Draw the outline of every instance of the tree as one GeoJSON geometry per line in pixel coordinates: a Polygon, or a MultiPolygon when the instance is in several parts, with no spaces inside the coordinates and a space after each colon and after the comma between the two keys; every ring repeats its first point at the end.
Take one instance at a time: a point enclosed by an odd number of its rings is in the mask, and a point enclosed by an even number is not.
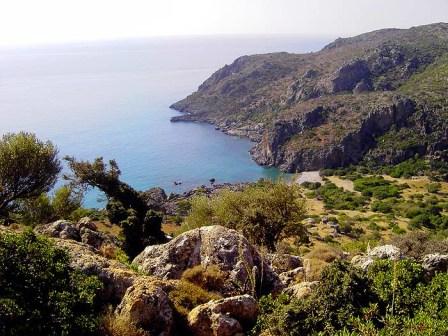
{"type": "Polygon", "coordinates": [[[36,236],[32,231],[19,234],[0,233],[0,335],[34,335],[38,336],[55,335],[94,335],[98,325],[97,294],[103,286],[96,276],[88,276],[74,270],[70,266],[70,258],[66,251],[56,247],[48,238],[36,236]]]}
{"type": "Polygon", "coordinates": [[[5,134],[0,141],[0,216],[7,217],[9,210],[17,200],[41,196],[42,193],[47,192],[53,187],[61,170],[61,165],[57,156],[58,152],[55,146],[50,142],[43,142],[37,138],[34,134],[22,132],[17,134],[5,134]]]}
{"type": "Polygon", "coordinates": [[[74,174],[64,177],[69,180],[73,186],[89,187],[96,187],[105,193],[108,199],[108,203],[107,208],[110,221],[123,227],[125,236],[125,249],[129,256],[133,257],[143,250],[145,246],[151,244],[165,242],[165,236],[161,229],[162,216],[152,210],[145,200],[141,193],[119,179],[121,172],[117,164],[114,160],[110,160],[108,165],[104,162],[103,158],[97,158],[92,163],[87,161],[78,161],[72,157],[65,158],[74,174]]]}
{"type": "Polygon", "coordinates": [[[218,196],[211,198],[204,196],[198,197],[192,200],[190,215],[186,219],[186,229],[208,225],[221,225],[241,231],[253,243],[267,247],[270,251],[275,250],[276,243],[285,236],[296,236],[302,239],[306,239],[306,231],[300,222],[303,218],[305,211],[304,203],[298,185],[289,185],[283,182],[261,181],[240,191],[223,190],[218,196]]]}

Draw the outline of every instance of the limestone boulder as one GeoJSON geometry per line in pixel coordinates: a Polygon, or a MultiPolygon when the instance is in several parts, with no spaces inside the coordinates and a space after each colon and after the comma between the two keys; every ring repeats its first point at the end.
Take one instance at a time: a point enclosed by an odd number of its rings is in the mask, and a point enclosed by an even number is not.
{"type": "Polygon", "coordinates": [[[283,292],[288,295],[296,299],[303,299],[309,296],[317,286],[319,282],[317,281],[313,281],[311,282],[302,282],[286,288],[283,292]]]}
{"type": "Polygon", "coordinates": [[[433,275],[437,272],[448,272],[448,254],[433,253],[435,254],[431,254],[425,255],[422,259],[422,266],[426,273],[430,274],[428,275],[433,275]]]}
{"type": "Polygon", "coordinates": [[[242,295],[218,300],[214,300],[195,308],[188,314],[188,324],[194,336],[227,336],[244,335],[244,332],[250,328],[256,321],[258,313],[258,306],[256,300],[249,295],[242,295]]]}
{"type": "Polygon", "coordinates": [[[116,260],[111,260],[101,256],[97,252],[92,246],[71,240],[59,239],[53,240],[57,246],[66,250],[69,254],[71,258],[71,267],[89,275],[96,275],[103,283],[102,300],[106,302],[116,303],[120,302],[126,291],[134,282],[137,277],[137,274],[116,260]]]}
{"type": "Polygon", "coordinates": [[[79,231],[71,221],[63,220],[59,220],[54,222],[38,226],[35,228],[35,232],[49,237],[65,239],[70,239],[78,241],[80,240],[79,231]]]}
{"type": "Polygon", "coordinates": [[[172,334],[173,324],[173,312],[171,308],[169,298],[167,294],[161,287],[145,278],[141,278],[127,289],[122,300],[115,310],[115,318],[120,320],[124,324],[131,326],[142,331],[142,336],[168,336],[172,334]]]}
{"type": "Polygon", "coordinates": [[[270,253],[265,256],[267,261],[276,273],[278,274],[290,271],[299,267],[303,266],[302,259],[298,256],[282,253],[270,253]]]}
{"type": "Polygon", "coordinates": [[[257,292],[264,293],[279,291],[283,286],[278,276],[255,248],[250,244],[246,238],[236,231],[220,226],[209,226],[192,230],[182,234],[165,244],[149,246],[132,261],[140,270],[150,275],[163,279],[179,279],[185,270],[200,265],[204,267],[215,265],[224,275],[224,285],[220,293],[227,296],[257,292]]]}

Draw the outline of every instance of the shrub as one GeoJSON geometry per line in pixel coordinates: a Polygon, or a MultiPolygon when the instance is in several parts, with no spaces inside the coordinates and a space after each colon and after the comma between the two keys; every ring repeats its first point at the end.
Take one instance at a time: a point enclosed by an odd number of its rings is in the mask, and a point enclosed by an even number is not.
{"type": "Polygon", "coordinates": [[[101,287],[101,283],[96,277],[84,275],[72,269],[69,265],[69,256],[65,251],[54,246],[50,241],[31,232],[27,232],[20,234],[0,234],[0,335],[89,335],[94,333],[97,328],[96,294],[101,287]]]}
{"type": "Polygon", "coordinates": [[[0,216],[8,217],[8,212],[17,200],[38,197],[43,193],[48,192],[54,185],[61,170],[60,162],[57,157],[58,152],[51,142],[42,142],[33,134],[21,132],[17,134],[5,134],[0,141],[0,184],[1,188],[0,199],[0,216]]]}
{"type": "Polygon", "coordinates": [[[215,265],[205,267],[201,265],[198,265],[194,267],[186,270],[182,275],[182,279],[199,286],[204,289],[210,292],[218,292],[224,285],[225,274],[215,265]]]}
{"type": "Polygon", "coordinates": [[[64,219],[71,218],[73,212],[81,207],[83,196],[82,192],[75,192],[75,190],[69,186],[65,185],[56,190],[51,202],[54,212],[55,217],[60,219],[64,219]]]}
{"type": "Polygon", "coordinates": [[[59,219],[70,219],[77,220],[84,216],[79,217],[81,209],[81,204],[83,196],[81,192],[76,192],[68,186],[63,186],[56,190],[54,196],[52,197],[45,193],[42,194],[36,198],[25,199],[18,202],[16,210],[10,214],[11,218],[25,225],[33,225],[47,223],[59,219]]]}
{"type": "Polygon", "coordinates": [[[386,214],[389,213],[393,213],[393,206],[390,200],[382,201],[379,200],[372,202],[371,207],[372,211],[377,212],[381,212],[386,214]]]}
{"type": "Polygon", "coordinates": [[[207,225],[221,225],[241,231],[252,243],[274,250],[276,245],[283,237],[290,236],[306,237],[306,230],[300,222],[304,216],[305,210],[304,203],[300,195],[300,188],[296,185],[289,185],[284,182],[261,181],[242,190],[236,192],[228,190],[221,191],[218,195],[212,198],[201,196],[194,198],[191,203],[192,207],[189,215],[182,226],[184,230],[207,225]]]}
{"type": "Polygon", "coordinates": [[[427,335],[444,335],[448,329],[447,317],[448,307],[448,273],[440,273],[430,280],[424,279],[421,265],[409,260],[396,261],[378,260],[365,272],[355,268],[346,262],[335,262],[324,270],[318,284],[309,297],[299,300],[282,295],[277,298],[267,297],[260,300],[260,314],[252,334],[266,330],[272,335],[359,335],[395,335],[407,330],[409,336],[428,331],[427,335]]]}
{"type": "Polygon", "coordinates": [[[316,195],[322,199],[327,209],[346,210],[357,210],[362,209],[366,202],[366,198],[358,195],[356,193],[350,192],[338,187],[334,183],[328,182],[316,190],[316,195]]]}
{"type": "Polygon", "coordinates": [[[399,197],[400,195],[400,191],[398,187],[391,182],[385,179],[381,176],[371,176],[367,177],[364,177],[354,180],[354,189],[361,192],[364,196],[373,197],[382,200],[380,199],[399,197]]]}
{"type": "Polygon", "coordinates": [[[430,183],[427,185],[427,189],[429,193],[438,193],[441,189],[441,184],[439,183],[430,183]]]}

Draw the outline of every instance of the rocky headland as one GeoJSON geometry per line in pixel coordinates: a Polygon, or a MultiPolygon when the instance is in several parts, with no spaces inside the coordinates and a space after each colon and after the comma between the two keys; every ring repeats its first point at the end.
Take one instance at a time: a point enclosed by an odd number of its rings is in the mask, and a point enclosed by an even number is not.
{"type": "Polygon", "coordinates": [[[317,52],[305,54],[276,53],[241,57],[217,71],[198,88],[196,92],[171,106],[185,114],[174,117],[172,121],[195,121],[211,123],[227,134],[247,137],[256,143],[250,153],[258,164],[279,167],[284,171],[291,172],[340,167],[365,161],[371,161],[378,164],[394,164],[417,155],[446,159],[448,144],[448,131],[446,122],[448,103],[445,95],[448,88],[448,24],[441,23],[407,29],[384,29],[349,38],[340,38],[317,52]]]}

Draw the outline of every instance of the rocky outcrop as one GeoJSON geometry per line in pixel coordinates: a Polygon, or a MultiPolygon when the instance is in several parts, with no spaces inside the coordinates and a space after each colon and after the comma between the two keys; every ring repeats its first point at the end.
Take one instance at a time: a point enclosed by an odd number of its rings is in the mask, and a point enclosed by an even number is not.
{"type": "Polygon", "coordinates": [[[204,266],[215,265],[225,276],[224,281],[225,285],[221,290],[222,294],[229,295],[251,293],[255,290],[266,293],[279,290],[282,285],[277,275],[254,247],[248,242],[246,238],[236,231],[219,226],[208,226],[185,232],[166,244],[149,246],[132,261],[143,272],[162,279],[179,279],[185,270],[198,265],[204,266]]]}
{"type": "Polygon", "coordinates": [[[106,302],[112,302],[116,303],[120,302],[127,288],[133,284],[137,276],[135,273],[118,261],[108,259],[98,254],[98,251],[89,245],[71,240],[59,239],[55,239],[55,244],[59,247],[65,249],[69,254],[71,258],[71,266],[75,269],[79,270],[86,274],[98,276],[104,285],[102,293],[102,300],[106,302]]]}
{"type": "Polygon", "coordinates": [[[305,281],[286,288],[283,292],[288,295],[294,298],[299,300],[304,299],[311,295],[311,294],[315,288],[316,288],[319,283],[318,281],[307,282],[305,281]]]}
{"type": "Polygon", "coordinates": [[[37,233],[53,238],[68,239],[84,243],[93,247],[99,250],[102,246],[115,247],[119,247],[123,244],[116,237],[102,232],[97,231],[97,227],[90,218],[86,217],[81,219],[76,223],[65,220],[59,220],[52,223],[37,226],[34,231],[37,233]]]}
{"type": "Polygon", "coordinates": [[[378,148],[380,153],[384,152],[381,137],[400,129],[412,130],[414,134],[413,141],[408,141],[407,137],[398,142],[391,141],[389,147],[395,150],[381,164],[400,162],[416,155],[434,155],[437,150],[432,146],[448,148],[448,142],[444,125],[446,106],[444,96],[448,86],[445,82],[432,81],[424,85],[413,81],[413,77],[429,71],[428,78],[445,76],[443,70],[434,76],[432,65],[448,62],[443,56],[448,52],[448,25],[443,23],[404,30],[390,29],[376,31],[350,38],[339,39],[317,52],[305,54],[274,53],[241,57],[217,71],[199,87],[198,91],[171,106],[185,114],[172,118],[172,121],[198,121],[210,123],[228,134],[248,137],[256,143],[250,154],[259,165],[275,166],[286,172],[304,171],[345,166],[358,163],[373,149],[378,148]],[[415,111],[406,100],[411,101],[420,113],[422,122],[409,118],[415,111]],[[384,103],[387,95],[400,95],[401,102],[384,103]],[[303,119],[314,114],[318,115],[314,122],[307,124],[303,119]],[[434,95],[427,95],[428,88],[434,95]]]}
{"type": "Polygon", "coordinates": [[[382,245],[374,248],[368,251],[366,255],[357,255],[352,258],[351,263],[355,266],[364,270],[368,270],[369,266],[373,264],[375,260],[379,259],[398,260],[402,259],[403,255],[400,249],[393,245],[382,245]]]}
{"type": "Polygon", "coordinates": [[[425,271],[430,275],[434,275],[437,272],[448,272],[448,254],[447,254],[433,253],[435,254],[431,254],[425,255],[422,259],[422,266],[425,271]]]}
{"type": "Polygon", "coordinates": [[[59,220],[48,224],[37,226],[34,231],[37,233],[50,237],[54,238],[69,239],[80,241],[79,229],[71,222],[66,220],[59,220]]]}
{"type": "Polygon", "coordinates": [[[142,330],[142,336],[168,336],[172,334],[173,324],[173,313],[168,295],[161,287],[153,283],[142,277],[127,289],[122,300],[115,310],[115,319],[121,320],[119,321],[136,329],[142,330]]]}
{"type": "Polygon", "coordinates": [[[356,86],[356,85],[362,81],[369,81],[370,70],[366,61],[362,59],[355,59],[344,65],[340,68],[335,73],[330,80],[330,93],[337,93],[343,91],[352,91],[356,86]]]}
{"type": "Polygon", "coordinates": [[[290,271],[299,267],[303,265],[302,259],[298,256],[293,255],[284,253],[269,253],[265,255],[266,260],[277,274],[290,271]]]}
{"type": "Polygon", "coordinates": [[[256,300],[252,297],[248,295],[232,297],[206,303],[195,308],[188,314],[188,325],[195,336],[230,336],[243,335],[245,331],[249,329],[255,322],[258,314],[258,308],[256,300]]]}
{"type": "Polygon", "coordinates": [[[266,133],[262,141],[251,150],[251,154],[254,160],[261,165],[276,166],[288,172],[316,170],[324,168],[334,168],[359,163],[367,151],[376,145],[376,138],[384,134],[392,127],[401,127],[415,110],[413,102],[407,98],[395,97],[391,105],[372,110],[361,122],[359,127],[343,136],[341,140],[334,144],[323,146],[303,147],[303,149],[288,149],[288,141],[294,136],[318,126],[325,120],[325,116],[330,111],[319,107],[306,114],[300,120],[290,121],[277,121],[270,132],[266,133]]]}

